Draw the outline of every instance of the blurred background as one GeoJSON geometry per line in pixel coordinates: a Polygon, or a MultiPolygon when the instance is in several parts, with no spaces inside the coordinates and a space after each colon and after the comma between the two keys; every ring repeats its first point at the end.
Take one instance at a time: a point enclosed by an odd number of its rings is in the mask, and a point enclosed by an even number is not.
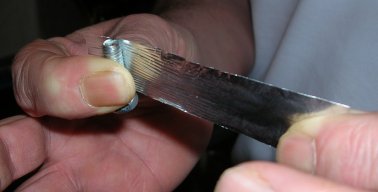
{"type": "MultiPolygon", "coordinates": [[[[10,1],[0,0],[0,96],[1,94],[0,104],[1,108],[0,113],[0,119],[18,114],[22,114],[22,112],[15,102],[12,87],[11,71],[10,69],[13,58],[20,48],[32,41],[38,38],[44,39],[55,36],[64,36],[80,28],[106,20],[135,13],[152,12],[154,7],[155,0],[56,0],[52,1],[46,0],[14,0],[10,1]]],[[[216,128],[213,134],[212,140],[206,152],[201,158],[199,162],[187,178],[175,191],[213,191],[216,182],[222,172],[231,165],[230,151],[237,135],[220,128],[216,128]]],[[[6,191],[13,191],[22,182],[33,174],[32,173],[20,179],[9,187],[6,191]]]]}

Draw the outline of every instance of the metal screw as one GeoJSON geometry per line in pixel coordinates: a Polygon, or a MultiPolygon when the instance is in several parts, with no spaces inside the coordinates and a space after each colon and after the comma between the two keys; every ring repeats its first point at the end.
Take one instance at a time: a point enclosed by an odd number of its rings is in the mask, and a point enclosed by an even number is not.
{"type": "MultiPolygon", "coordinates": [[[[129,70],[131,66],[131,63],[130,63],[132,55],[131,54],[126,48],[126,43],[129,41],[121,40],[108,39],[103,42],[103,49],[104,55],[105,57],[117,62],[129,70]]],[[[137,93],[132,100],[125,106],[118,110],[117,111],[116,113],[126,113],[131,111],[136,108],[139,99],[137,93]]]]}

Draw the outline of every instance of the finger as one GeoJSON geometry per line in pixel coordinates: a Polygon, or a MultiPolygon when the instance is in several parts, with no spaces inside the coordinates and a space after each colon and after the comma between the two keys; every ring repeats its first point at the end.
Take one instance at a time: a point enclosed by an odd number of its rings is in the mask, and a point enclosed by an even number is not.
{"type": "Polygon", "coordinates": [[[195,39],[189,30],[168,21],[156,15],[148,14],[135,14],[122,18],[113,30],[108,35],[111,37],[128,39],[134,41],[154,47],[157,47],[167,52],[176,54],[194,62],[200,62],[199,54],[197,45],[195,39]]]}
{"type": "MultiPolygon", "coordinates": [[[[110,60],[92,56],[73,56],[64,48],[68,43],[62,46],[63,38],[52,41],[47,41],[39,40],[32,43],[22,50],[17,56],[13,66],[13,73],[15,96],[20,106],[29,114],[33,116],[37,116],[50,115],[69,119],[86,117],[99,114],[107,113],[115,110],[128,103],[133,97],[135,93],[135,87],[130,73],[120,65],[110,60]]],[[[72,47],[76,44],[71,41],[72,47]]]]}
{"type": "Polygon", "coordinates": [[[29,180],[22,184],[16,191],[29,192],[39,191],[40,192],[48,192],[52,191],[57,192],[62,192],[71,191],[73,192],[78,191],[82,191],[82,189],[78,188],[75,184],[75,180],[71,180],[72,178],[63,172],[59,171],[54,171],[52,170],[48,172],[44,172],[43,174],[39,173],[31,178],[31,180],[29,180]]]}
{"type": "Polygon", "coordinates": [[[246,163],[227,170],[223,173],[216,187],[215,191],[219,192],[228,191],[236,191],[240,192],[247,191],[270,192],[284,192],[288,191],[293,192],[301,192],[305,191],[308,192],[331,191],[355,192],[360,191],[355,189],[340,185],[324,179],[288,168],[280,165],[269,163],[246,163]]]}
{"type": "MultiPolygon", "coordinates": [[[[86,41],[93,41],[93,37],[103,35],[112,37],[123,38],[148,44],[185,57],[190,60],[199,61],[197,48],[192,34],[187,30],[171,23],[157,16],[148,14],[138,14],[129,16],[122,19],[115,19],[82,29],[64,38],[55,38],[50,41],[38,41],[33,44],[28,46],[17,56],[13,66],[13,75],[15,83],[15,94],[18,102],[23,109],[29,114],[34,116],[51,115],[66,118],[79,118],[106,113],[113,111],[121,106],[120,103],[125,104],[132,99],[134,94],[133,83],[129,80],[129,76],[126,70],[119,70],[120,66],[110,65],[105,66],[105,62],[98,60],[88,59],[88,57],[71,57],[74,55],[86,55],[88,51],[88,46],[86,41]],[[120,78],[107,78],[100,75],[102,78],[116,80],[117,82],[100,84],[96,86],[97,94],[93,93],[87,94],[78,86],[80,79],[84,79],[94,73],[102,73],[114,72],[120,78]],[[120,76],[126,79],[126,83],[121,82],[120,76]],[[95,98],[93,104],[91,98],[95,98]],[[71,64],[69,67],[67,63],[71,64]]],[[[101,45],[95,45],[96,48],[101,47],[101,45]]]]}
{"type": "Polygon", "coordinates": [[[277,155],[277,161],[305,171],[314,173],[339,182],[367,189],[378,189],[378,174],[377,170],[378,150],[378,117],[378,113],[371,113],[367,114],[359,113],[349,113],[337,115],[325,115],[312,118],[306,119],[297,123],[282,137],[278,146],[277,155]]]}
{"type": "Polygon", "coordinates": [[[42,164],[46,157],[46,136],[39,123],[39,122],[34,119],[22,116],[17,116],[0,121],[0,187],[2,191],[14,180],[32,171],[42,164]]]}

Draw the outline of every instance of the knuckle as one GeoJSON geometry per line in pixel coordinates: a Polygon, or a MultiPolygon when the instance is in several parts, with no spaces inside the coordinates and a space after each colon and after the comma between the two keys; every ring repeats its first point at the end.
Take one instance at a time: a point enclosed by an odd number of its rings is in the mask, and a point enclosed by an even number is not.
{"type": "Polygon", "coordinates": [[[194,61],[198,61],[199,57],[198,48],[193,35],[189,30],[185,28],[167,20],[159,16],[151,14],[133,14],[135,15],[130,15],[121,19],[109,35],[112,38],[122,38],[138,42],[149,46],[156,47],[160,48],[168,52],[177,54],[186,58],[194,61]]]}
{"type": "Polygon", "coordinates": [[[30,74],[29,70],[30,64],[27,64],[28,61],[27,61],[30,54],[27,49],[23,52],[20,52],[16,57],[13,65],[12,74],[14,91],[14,95],[16,100],[20,107],[24,109],[26,113],[27,112],[31,112],[34,106],[33,97],[33,92],[32,92],[29,79],[30,74]]]}
{"type": "Polygon", "coordinates": [[[109,35],[110,37],[115,38],[124,38],[135,41],[155,47],[159,47],[164,49],[168,49],[167,42],[171,42],[174,36],[174,32],[172,26],[167,21],[160,17],[156,15],[148,14],[133,14],[135,15],[130,15],[121,19],[119,22],[109,35]]]}

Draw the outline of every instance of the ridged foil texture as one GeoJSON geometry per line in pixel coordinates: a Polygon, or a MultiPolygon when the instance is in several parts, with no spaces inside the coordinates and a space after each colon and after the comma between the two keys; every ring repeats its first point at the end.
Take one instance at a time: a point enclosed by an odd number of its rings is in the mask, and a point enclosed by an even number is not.
{"type": "Polygon", "coordinates": [[[187,61],[183,58],[173,54],[167,53],[160,49],[146,46],[126,40],[121,39],[117,40],[107,39],[104,43],[104,52],[106,56],[122,62],[131,73],[135,81],[137,92],[141,93],[156,100],[185,112],[210,121],[223,127],[249,136],[272,146],[276,146],[280,138],[297,117],[314,113],[333,107],[340,108],[348,108],[347,106],[312,96],[295,92],[238,75],[229,73],[187,61]]]}

